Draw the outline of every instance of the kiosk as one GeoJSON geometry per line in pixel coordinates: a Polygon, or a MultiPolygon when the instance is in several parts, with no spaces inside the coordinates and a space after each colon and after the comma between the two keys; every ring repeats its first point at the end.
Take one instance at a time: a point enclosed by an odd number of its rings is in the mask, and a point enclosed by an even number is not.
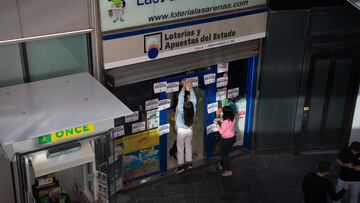
{"type": "Polygon", "coordinates": [[[112,134],[115,119],[132,113],[128,108],[97,81],[87,73],[82,73],[73,75],[9,87],[0,89],[0,143],[11,163],[12,173],[16,202],[62,202],[66,203],[73,202],[93,202],[101,200],[106,203],[113,193],[111,187],[121,187],[121,170],[121,158],[118,162],[111,158],[112,134]]]}

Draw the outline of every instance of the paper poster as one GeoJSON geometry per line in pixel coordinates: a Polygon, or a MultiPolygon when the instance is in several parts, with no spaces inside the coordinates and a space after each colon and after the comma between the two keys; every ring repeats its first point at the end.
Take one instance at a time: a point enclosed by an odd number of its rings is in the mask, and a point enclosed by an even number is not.
{"type": "Polygon", "coordinates": [[[106,194],[108,194],[107,181],[107,176],[106,174],[99,171],[96,171],[97,184],[98,188],[98,197],[101,199],[108,199],[108,195],[106,194]]]}
{"type": "Polygon", "coordinates": [[[166,92],[167,88],[167,82],[157,82],[159,83],[154,83],[153,87],[154,91],[154,93],[157,93],[166,92]]]}
{"type": "Polygon", "coordinates": [[[159,100],[157,99],[152,99],[154,100],[149,100],[145,102],[145,109],[146,111],[154,109],[157,109],[159,105],[159,100]]]}
{"type": "Polygon", "coordinates": [[[217,88],[222,87],[226,87],[228,83],[228,77],[222,77],[217,79],[217,85],[216,83],[217,88]]]}
{"type": "Polygon", "coordinates": [[[212,73],[214,74],[210,74],[204,75],[204,84],[207,85],[213,83],[215,83],[216,75],[217,74],[212,73]]]}
{"type": "Polygon", "coordinates": [[[166,92],[168,93],[175,92],[179,91],[179,82],[174,82],[170,83],[167,83],[167,88],[166,92]]]}
{"type": "Polygon", "coordinates": [[[220,101],[226,99],[226,96],[227,92],[226,88],[221,88],[223,89],[218,89],[216,93],[216,101],[220,101]]]}
{"type": "Polygon", "coordinates": [[[198,85],[198,77],[190,77],[192,78],[187,78],[188,81],[189,79],[192,83],[192,86],[195,87],[199,86],[198,85]]]}
{"type": "Polygon", "coordinates": [[[160,141],[159,136],[159,131],[156,127],[156,129],[153,129],[146,131],[123,137],[123,144],[124,148],[123,150],[123,154],[127,154],[130,153],[144,149],[155,146],[159,145],[160,141]]]}
{"type": "Polygon", "coordinates": [[[160,135],[166,134],[170,132],[170,124],[168,124],[170,123],[159,126],[159,135],[162,136],[160,135]]]}
{"type": "Polygon", "coordinates": [[[122,126],[118,126],[114,128],[114,138],[120,137],[124,135],[125,135],[124,126],[125,125],[120,125],[122,126]]]}
{"type": "Polygon", "coordinates": [[[216,102],[212,103],[207,105],[207,110],[208,114],[212,113],[217,111],[218,107],[218,103],[216,102]]]}
{"type": "Polygon", "coordinates": [[[218,132],[218,130],[215,124],[210,124],[212,125],[207,126],[207,134],[209,134],[214,132],[218,132]]]}
{"type": "Polygon", "coordinates": [[[133,114],[132,114],[125,116],[125,123],[134,122],[132,121],[137,121],[139,118],[139,111],[134,111],[133,114]]]}
{"type": "Polygon", "coordinates": [[[218,64],[217,69],[217,73],[223,73],[228,71],[228,63],[220,63],[222,64],[218,64]]]}
{"type": "Polygon", "coordinates": [[[159,103],[159,109],[158,107],[159,111],[164,110],[170,108],[171,101],[169,100],[171,99],[162,99],[164,100],[160,100],[159,103]]]}
{"type": "Polygon", "coordinates": [[[159,113],[158,109],[154,109],[156,110],[147,111],[147,129],[149,129],[154,128],[159,126],[159,113]]]}
{"type": "Polygon", "coordinates": [[[145,129],[145,121],[141,122],[140,122],[132,124],[132,133],[136,133],[142,131],[146,130],[145,129]]]}
{"type": "Polygon", "coordinates": [[[239,96],[239,88],[232,88],[234,89],[229,89],[228,91],[227,98],[234,98],[239,96]]]}

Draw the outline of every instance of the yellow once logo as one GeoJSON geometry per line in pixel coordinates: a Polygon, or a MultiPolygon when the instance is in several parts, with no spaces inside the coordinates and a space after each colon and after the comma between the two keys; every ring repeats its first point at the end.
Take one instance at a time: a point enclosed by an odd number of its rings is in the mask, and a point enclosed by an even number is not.
{"type": "Polygon", "coordinates": [[[94,131],[94,124],[86,124],[88,125],[84,125],[68,129],[60,131],[55,132],[50,134],[51,138],[51,142],[52,142],[69,138],[73,137],[90,133],[94,131]]]}

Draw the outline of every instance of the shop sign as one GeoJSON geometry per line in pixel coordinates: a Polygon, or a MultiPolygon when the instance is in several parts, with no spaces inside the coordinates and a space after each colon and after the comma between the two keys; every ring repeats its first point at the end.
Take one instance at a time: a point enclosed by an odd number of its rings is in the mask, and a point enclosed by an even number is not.
{"type": "Polygon", "coordinates": [[[186,18],[192,18],[198,16],[213,14],[212,15],[222,12],[243,9],[256,6],[266,5],[266,0],[187,0],[183,0],[179,1],[175,0],[99,0],[101,25],[102,27],[102,31],[107,31],[132,27],[163,22],[168,22],[186,18]]]}
{"type": "Polygon", "coordinates": [[[87,134],[93,132],[94,132],[94,124],[85,124],[87,125],[83,125],[72,128],[67,129],[59,131],[45,135],[38,137],[38,144],[40,145],[48,143],[56,142],[57,141],[62,140],[87,134]]]}
{"type": "Polygon", "coordinates": [[[204,84],[207,85],[213,83],[215,83],[216,78],[216,74],[206,74],[208,75],[204,75],[204,84]]]}
{"type": "Polygon", "coordinates": [[[103,46],[105,69],[110,69],[132,64],[138,63],[194,52],[228,45],[262,38],[266,36],[267,11],[261,9],[254,13],[249,11],[243,14],[232,15],[223,19],[210,19],[207,21],[202,21],[192,24],[180,24],[171,29],[167,28],[152,28],[137,32],[131,31],[106,35],[103,36],[103,46]],[[123,48],[125,47],[131,47],[131,49],[123,48]]]}

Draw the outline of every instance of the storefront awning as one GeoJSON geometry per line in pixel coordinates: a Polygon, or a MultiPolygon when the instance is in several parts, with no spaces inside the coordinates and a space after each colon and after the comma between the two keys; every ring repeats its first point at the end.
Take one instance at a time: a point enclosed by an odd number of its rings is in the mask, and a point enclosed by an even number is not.
{"type": "Polygon", "coordinates": [[[114,118],[121,117],[132,113],[130,109],[126,106],[88,73],[82,73],[45,80],[3,88],[0,89],[0,142],[4,146],[27,140],[35,140],[35,138],[61,130],[75,127],[90,123],[95,124],[101,122],[108,121],[113,123],[114,118]]]}

